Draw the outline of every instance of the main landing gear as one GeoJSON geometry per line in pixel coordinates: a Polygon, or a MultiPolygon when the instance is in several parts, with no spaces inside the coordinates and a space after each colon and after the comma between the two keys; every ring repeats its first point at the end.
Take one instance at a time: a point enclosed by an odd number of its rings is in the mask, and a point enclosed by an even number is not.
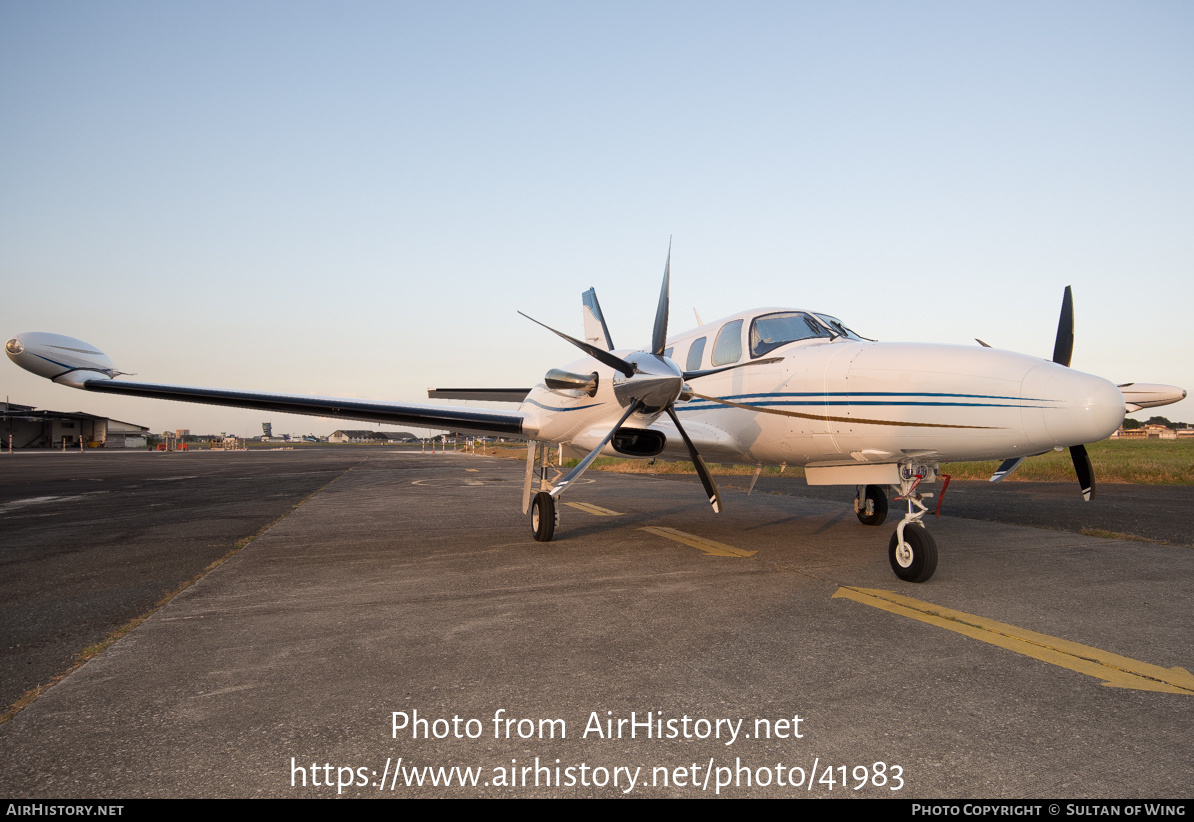
{"type": "Polygon", "coordinates": [[[888,512],[888,503],[886,495],[882,487],[873,485],[857,486],[857,493],[854,505],[854,509],[859,521],[865,525],[874,526],[881,525],[886,519],[888,512]]]}
{"type": "Polygon", "coordinates": [[[551,460],[551,444],[531,440],[528,444],[527,464],[523,492],[523,513],[530,513],[532,535],[537,542],[548,542],[552,540],[555,529],[559,524],[559,510],[556,499],[550,493],[554,483],[563,473],[551,460]]]}
{"type": "Polygon", "coordinates": [[[549,542],[553,537],[555,528],[559,521],[559,514],[555,499],[547,491],[541,491],[536,494],[531,506],[531,529],[535,540],[541,542],[549,542]]]}

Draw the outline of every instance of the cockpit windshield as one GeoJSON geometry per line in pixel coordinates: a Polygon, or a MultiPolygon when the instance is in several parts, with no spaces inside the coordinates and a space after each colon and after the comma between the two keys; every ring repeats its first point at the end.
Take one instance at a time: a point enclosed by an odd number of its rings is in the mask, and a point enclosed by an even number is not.
{"type": "Polygon", "coordinates": [[[750,338],[751,358],[762,356],[778,347],[797,340],[820,337],[827,338],[831,336],[830,331],[804,312],[785,312],[761,316],[754,319],[751,325],[750,338]]]}

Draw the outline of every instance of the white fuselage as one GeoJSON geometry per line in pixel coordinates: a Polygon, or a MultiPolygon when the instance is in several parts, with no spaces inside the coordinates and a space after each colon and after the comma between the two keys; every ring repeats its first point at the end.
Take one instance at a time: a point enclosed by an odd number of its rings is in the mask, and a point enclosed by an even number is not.
{"type": "MultiPolygon", "coordinates": [[[[933,462],[1004,459],[1105,439],[1121,424],[1125,410],[1123,395],[1113,383],[1042,359],[990,348],[910,343],[883,343],[840,337],[796,340],[752,357],[750,334],[752,320],[784,309],[761,309],[728,317],[669,340],[673,360],[689,371],[688,352],[698,339],[707,339],[699,369],[728,364],[710,360],[720,330],[741,319],[740,362],[780,357],[778,362],[739,368],[690,380],[693,399],[677,401],[675,409],[704,457],[712,461],[813,466],[853,465],[922,459],[933,462]]],[[[569,371],[599,373],[597,395],[535,387],[520,410],[527,416],[525,431],[536,439],[561,443],[582,453],[598,444],[624,410],[625,400],[614,395],[614,371],[590,358],[568,366],[569,371]]],[[[625,426],[658,430],[668,439],[661,455],[687,459],[687,451],[670,420],[657,414],[633,414],[625,426]]],[[[602,453],[617,454],[612,443],[602,453]]]]}

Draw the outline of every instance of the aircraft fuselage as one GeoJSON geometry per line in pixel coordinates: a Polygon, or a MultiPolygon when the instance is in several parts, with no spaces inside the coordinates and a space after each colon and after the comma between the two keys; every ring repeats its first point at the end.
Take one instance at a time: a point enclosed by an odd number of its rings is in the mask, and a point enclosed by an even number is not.
{"type": "MultiPolygon", "coordinates": [[[[703,454],[712,461],[821,466],[898,462],[902,460],[957,461],[1005,459],[1104,439],[1117,429],[1125,415],[1124,397],[1112,382],[1039,358],[990,348],[914,343],[888,343],[825,337],[792,342],[766,352],[779,362],[743,367],[690,380],[692,399],[678,401],[674,407],[703,454]]],[[[629,400],[617,393],[614,370],[588,357],[566,367],[573,372],[598,372],[597,394],[535,387],[522,407],[528,437],[567,444],[581,451],[596,446],[629,400]]],[[[659,430],[667,439],[660,456],[684,458],[687,453],[667,418],[655,413],[633,414],[625,427],[659,430]]],[[[694,342],[741,318],[745,335],[751,317],[779,310],[767,309],[723,319],[669,341],[675,360],[681,362],[694,342]]],[[[644,457],[619,450],[615,441],[602,453],[644,457]]],[[[711,366],[706,352],[702,367],[711,366]]]]}

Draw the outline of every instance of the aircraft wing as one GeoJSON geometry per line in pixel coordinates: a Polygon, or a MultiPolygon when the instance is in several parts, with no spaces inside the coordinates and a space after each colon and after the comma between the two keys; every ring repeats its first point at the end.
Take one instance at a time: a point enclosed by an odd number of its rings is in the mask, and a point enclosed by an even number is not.
{"type": "Polygon", "coordinates": [[[83,380],[79,387],[89,391],[299,414],[458,431],[466,431],[516,437],[523,436],[523,416],[520,412],[415,404],[403,404],[369,400],[304,396],[136,382],[100,378],[83,380]]]}
{"type": "Polygon", "coordinates": [[[22,368],[58,383],[93,392],[134,396],[353,420],[523,437],[524,415],[516,411],[395,403],[357,399],[318,397],[128,381],[115,378],[120,375],[107,355],[85,342],[62,335],[40,332],[27,332],[10,339],[5,345],[7,356],[22,368]]]}

